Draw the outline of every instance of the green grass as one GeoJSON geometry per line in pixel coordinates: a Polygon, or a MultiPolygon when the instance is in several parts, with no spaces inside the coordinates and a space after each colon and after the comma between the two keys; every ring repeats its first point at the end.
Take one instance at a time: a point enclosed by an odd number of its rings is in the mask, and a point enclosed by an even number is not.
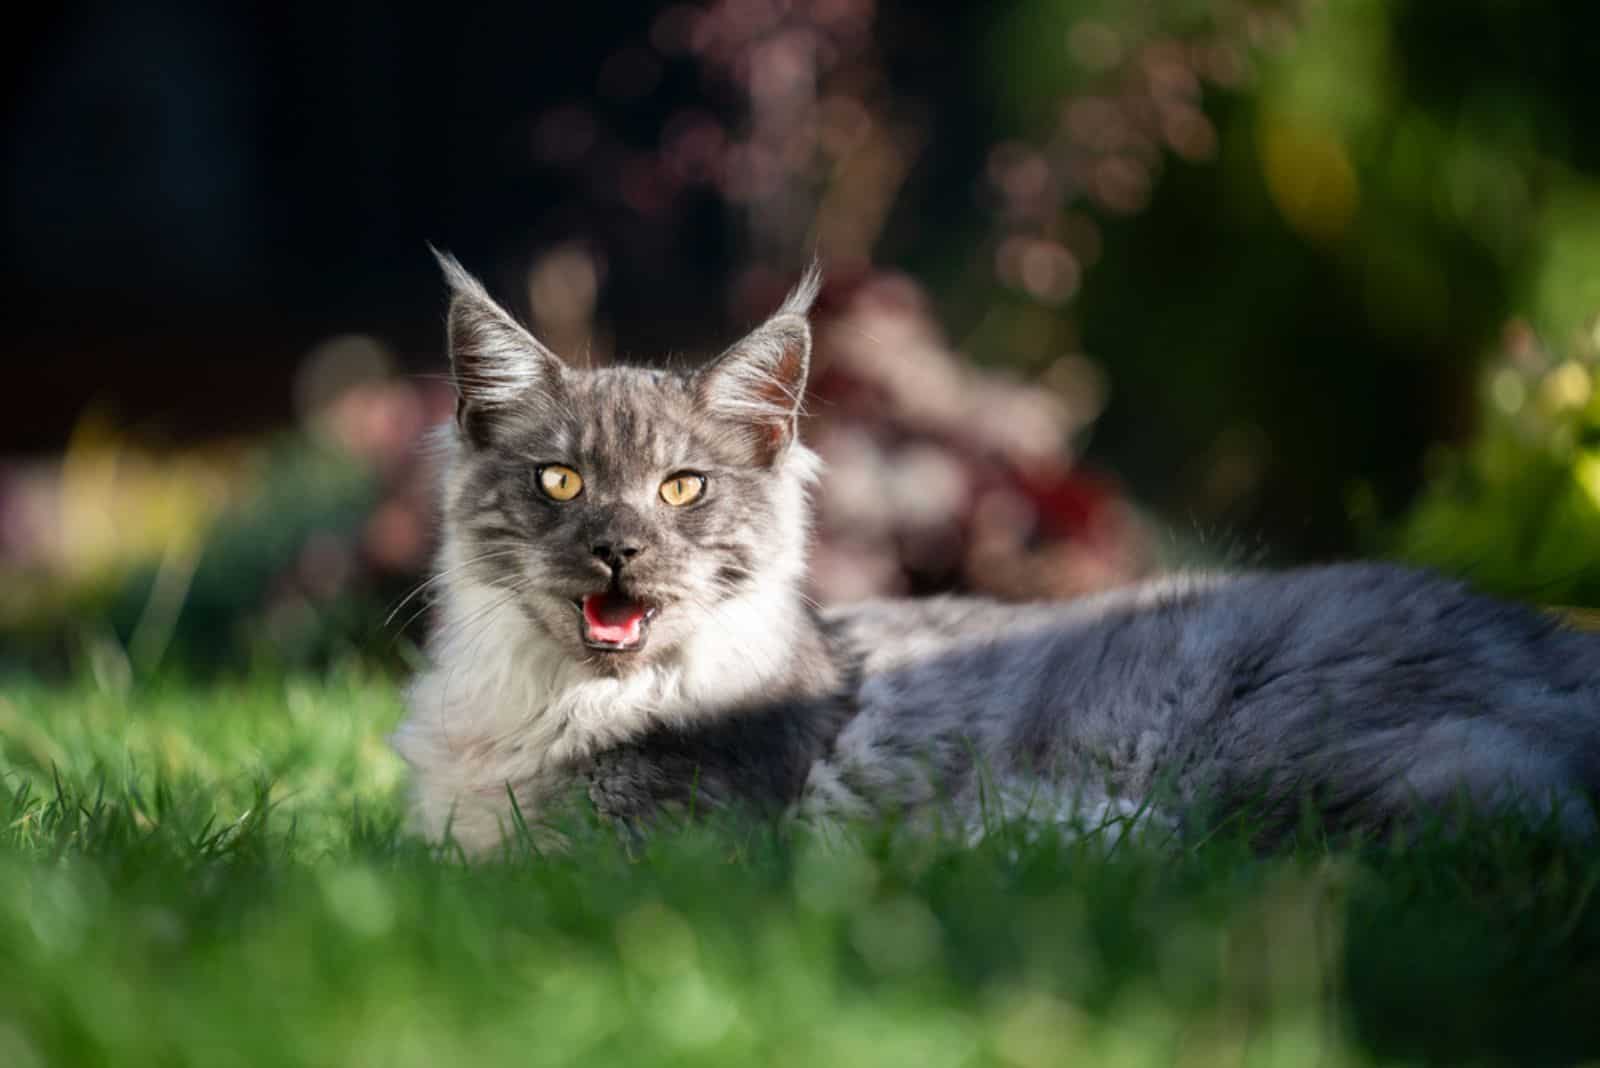
{"type": "Polygon", "coordinates": [[[1600,854],[1498,824],[1412,846],[1333,850],[1311,839],[1270,858],[1225,835],[1191,848],[1003,831],[975,849],[879,829],[830,845],[797,830],[691,828],[668,831],[631,860],[604,829],[580,819],[570,853],[541,857],[524,850],[475,866],[405,837],[398,822],[402,769],[381,740],[400,714],[394,684],[350,671],[327,679],[146,687],[126,696],[24,683],[0,687],[0,1066],[185,1064],[436,1065],[464,1064],[997,1065],[1572,1063],[1600,1053],[1600,854]]]}

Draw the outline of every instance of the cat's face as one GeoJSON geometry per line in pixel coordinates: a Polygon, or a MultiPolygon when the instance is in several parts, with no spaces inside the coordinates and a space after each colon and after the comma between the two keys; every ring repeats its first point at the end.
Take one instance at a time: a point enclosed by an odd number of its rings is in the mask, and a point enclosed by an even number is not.
{"type": "Polygon", "coordinates": [[[694,374],[634,368],[570,369],[512,321],[454,261],[444,262],[453,288],[449,338],[460,397],[457,422],[460,450],[444,520],[462,570],[520,608],[530,625],[602,674],[621,674],[666,657],[702,628],[718,626],[721,607],[776,581],[790,581],[799,561],[794,502],[803,497],[804,463],[796,463],[795,422],[810,350],[804,314],[816,287],[810,278],[774,317],[707,368],[694,374]]]}

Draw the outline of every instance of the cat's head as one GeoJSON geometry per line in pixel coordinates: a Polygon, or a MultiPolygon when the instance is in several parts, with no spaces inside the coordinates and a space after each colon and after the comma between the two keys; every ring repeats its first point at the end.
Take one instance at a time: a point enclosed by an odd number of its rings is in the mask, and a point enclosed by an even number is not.
{"type": "MultiPolygon", "coordinates": [[[[795,436],[812,343],[806,317],[820,282],[814,267],[773,316],[707,366],[693,372],[624,367],[587,370],[568,366],[502,309],[453,258],[439,257],[452,290],[447,336],[459,398],[443,520],[448,572],[440,580],[477,582],[520,609],[529,624],[601,674],[623,674],[664,658],[709,628],[736,629],[792,601],[803,573],[807,490],[817,459],[795,436]]],[[[741,634],[719,634],[736,648],[741,634]]]]}

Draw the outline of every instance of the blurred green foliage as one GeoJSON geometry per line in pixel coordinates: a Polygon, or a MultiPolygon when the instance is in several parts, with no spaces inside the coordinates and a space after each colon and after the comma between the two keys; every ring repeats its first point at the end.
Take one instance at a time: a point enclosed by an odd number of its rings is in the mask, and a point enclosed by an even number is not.
{"type": "MultiPolygon", "coordinates": [[[[358,652],[376,663],[395,662],[404,650],[399,630],[385,631],[381,620],[405,587],[406,579],[362,563],[362,533],[381,491],[371,465],[313,435],[288,432],[266,440],[208,471],[174,461],[153,465],[177,495],[200,500],[219,479],[227,494],[204,507],[189,508],[177,521],[150,524],[167,551],[142,550],[124,536],[111,559],[95,560],[91,551],[67,552],[54,568],[12,575],[18,605],[0,616],[0,670],[75,671],[118,689],[173,665],[201,674],[258,669],[314,669],[358,652]]],[[[101,504],[113,539],[119,538],[118,524],[141,525],[148,487],[142,478],[101,504]]],[[[73,544],[76,509],[64,503],[63,540],[73,544]]],[[[98,484],[88,494],[107,496],[98,484]]],[[[68,471],[76,465],[69,450],[68,471]]]]}
{"type": "Polygon", "coordinates": [[[1094,432],[1091,455],[1118,471],[1176,523],[1267,542],[1279,560],[1382,548],[1362,533],[1401,516],[1426,478],[1425,460],[1438,442],[1461,443],[1479,428],[1478,374],[1507,321],[1521,316],[1547,337],[1565,337],[1600,306],[1600,161],[1592,135],[1592,71],[1600,68],[1600,10],[1573,4],[1364,0],[1335,3],[1073,3],[1033,0],[1012,10],[990,38],[988,87],[997,126],[1039,150],[1071,188],[1084,160],[1103,161],[1073,141],[1069,99],[1133,99],[1124,116],[1161,107],[1163,88],[1195,71],[1216,136],[1210,160],[1148,149],[1131,118],[1112,157],[1132,160],[1150,173],[1148,204],[1131,212],[1096,203],[1092,181],[1034,227],[1072,244],[1073,214],[1089,213],[1103,227],[1077,297],[1060,314],[1042,317],[1033,301],[963,298],[980,273],[948,274],[949,306],[972,321],[971,347],[987,360],[1041,366],[1061,348],[1079,347],[1107,369],[1113,404],[1094,432]],[[1210,50],[1236,47],[1251,73],[1230,85],[1207,74],[1210,50]]]}
{"type": "MultiPolygon", "coordinates": [[[[354,565],[362,528],[379,497],[379,486],[370,468],[349,454],[303,435],[286,435],[265,444],[247,477],[252,492],[217,519],[174,621],[171,653],[181,662],[197,664],[240,663],[295,668],[326,664],[364,648],[381,657],[372,628],[381,615],[384,592],[354,565]],[[321,540],[338,558],[329,565],[340,572],[324,585],[311,573],[316,565],[308,558],[321,540]]],[[[156,575],[140,574],[122,589],[109,617],[120,633],[130,633],[158,595],[156,575]]]]}
{"type": "Polygon", "coordinates": [[[1389,539],[1400,556],[1468,577],[1486,589],[1553,605],[1600,607],[1600,434],[1600,391],[1595,388],[1600,366],[1600,326],[1597,322],[1565,356],[1549,354],[1526,328],[1511,333],[1507,354],[1492,364],[1484,388],[1482,429],[1467,449],[1438,451],[1433,460],[1434,475],[1412,511],[1389,539]]]}

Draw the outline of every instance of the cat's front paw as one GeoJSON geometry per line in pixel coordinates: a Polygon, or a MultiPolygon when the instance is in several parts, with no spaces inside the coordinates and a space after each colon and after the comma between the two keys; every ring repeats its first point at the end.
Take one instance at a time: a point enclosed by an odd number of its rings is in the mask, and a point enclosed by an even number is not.
{"type": "Polygon", "coordinates": [[[587,771],[587,794],[598,814],[608,821],[633,830],[639,830],[656,815],[658,808],[652,785],[656,772],[643,755],[631,749],[616,749],[599,754],[593,758],[587,771]]]}

